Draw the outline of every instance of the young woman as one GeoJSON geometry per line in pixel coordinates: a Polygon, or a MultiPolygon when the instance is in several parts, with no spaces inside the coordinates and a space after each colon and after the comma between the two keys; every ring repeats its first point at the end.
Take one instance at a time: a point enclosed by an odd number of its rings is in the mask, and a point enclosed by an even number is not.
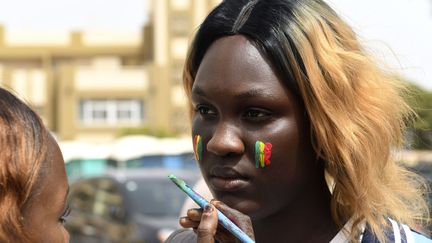
{"type": "Polygon", "coordinates": [[[0,87],[0,216],[0,242],[30,242],[34,243],[57,242],[69,242],[69,236],[63,225],[69,211],[66,204],[68,185],[63,158],[57,143],[44,126],[41,120],[28,106],[4,89],[0,87]]]}
{"type": "Polygon", "coordinates": [[[234,242],[235,238],[217,224],[216,206],[258,242],[396,242],[426,238],[410,230],[407,225],[415,227],[425,215],[425,204],[420,191],[422,184],[419,178],[394,162],[393,153],[402,143],[405,124],[413,115],[401,95],[403,90],[390,73],[383,72],[364,51],[351,28],[322,0],[225,0],[211,12],[201,25],[192,44],[185,67],[184,84],[192,109],[192,132],[197,159],[204,179],[216,199],[203,210],[191,209],[179,222],[184,228],[194,228],[197,234],[189,230],[176,231],[167,242],[234,242]]]}

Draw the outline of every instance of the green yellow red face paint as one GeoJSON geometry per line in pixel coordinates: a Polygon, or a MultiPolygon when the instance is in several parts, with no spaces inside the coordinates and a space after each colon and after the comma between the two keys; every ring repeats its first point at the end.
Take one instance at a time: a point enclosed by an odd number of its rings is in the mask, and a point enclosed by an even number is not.
{"type": "Polygon", "coordinates": [[[255,144],[255,164],[256,168],[263,168],[270,165],[270,159],[271,155],[272,145],[271,143],[265,143],[261,141],[257,140],[255,144]]]}
{"type": "Polygon", "coordinates": [[[200,161],[202,158],[202,140],[200,135],[195,135],[193,141],[193,148],[196,161],[200,161]]]}

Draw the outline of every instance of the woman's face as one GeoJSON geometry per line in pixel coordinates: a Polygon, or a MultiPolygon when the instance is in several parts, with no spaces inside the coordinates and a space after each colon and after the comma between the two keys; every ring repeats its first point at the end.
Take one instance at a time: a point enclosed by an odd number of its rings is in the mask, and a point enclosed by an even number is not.
{"type": "Polygon", "coordinates": [[[216,40],[207,51],[199,67],[192,89],[192,101],[195,111],[193,117],[193,135],[200,135],[202,139],[202,159],[198,162],[202,173],[214,196],[228,205],[255,218],[271,215],[288,206],[312,184],[311,179],[322,171],[317,165],[310,141],[309,125],[305,110],[274,72],[268,61],[248,39],[240,35],[235,35],[216,40]],[[257,140],[272,144],[271,164],[263,168],[255,168],[255,144],[257,140]]]}
{"type": "Polygon", "coordinates": [[[45,163],[49,168],[46,169],[46,173],[42,175],[39,192],[33,197],[29,207],[26,211],[24,218],[26,223],[26,227],[30,232],[32,238],[32,242],[52,242],[65,243],[69,242],[69,235],[64,226],[64,222],[69,212],[66,202],[68,191],[68,183],[66,175],[63,157],[57,144],[50,135],[48,144],[49,148],[47,152],[48,154],[45,163]]]}

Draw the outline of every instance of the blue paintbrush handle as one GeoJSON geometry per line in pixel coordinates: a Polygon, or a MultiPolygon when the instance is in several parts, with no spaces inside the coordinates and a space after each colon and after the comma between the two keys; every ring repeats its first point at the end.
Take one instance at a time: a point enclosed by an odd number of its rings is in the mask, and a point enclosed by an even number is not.
{"type": "MultiPolygon", "coordinates": [[[[253,240],[236,225],[230,220],[221,212],[217,209],[218,219],[219,223],[236,237],[240,240],[245,243],[255,243],[255,241],[253,240]]],[[[194,201],[202,208],[203,208],[210,203],[202,197],[186,184],[184,181],[177,178],[173,175],[172,174],[168,176],[181,190],[182,190],[194,201]]]]}

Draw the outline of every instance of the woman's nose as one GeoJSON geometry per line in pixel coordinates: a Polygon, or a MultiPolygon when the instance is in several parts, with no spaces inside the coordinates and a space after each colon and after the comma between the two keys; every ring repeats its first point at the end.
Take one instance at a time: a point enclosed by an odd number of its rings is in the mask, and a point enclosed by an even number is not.
{"type": "Polygon", "coordinates": [[[244,151],[244,144],[241,138],[240,139],[238,128],[232,125],[220,124],[215,129],[212,136],[208,142],[206,147],[208,151],[215,154],[219,156],[225,156],[231,154],[242,154],[244,151]]]}

